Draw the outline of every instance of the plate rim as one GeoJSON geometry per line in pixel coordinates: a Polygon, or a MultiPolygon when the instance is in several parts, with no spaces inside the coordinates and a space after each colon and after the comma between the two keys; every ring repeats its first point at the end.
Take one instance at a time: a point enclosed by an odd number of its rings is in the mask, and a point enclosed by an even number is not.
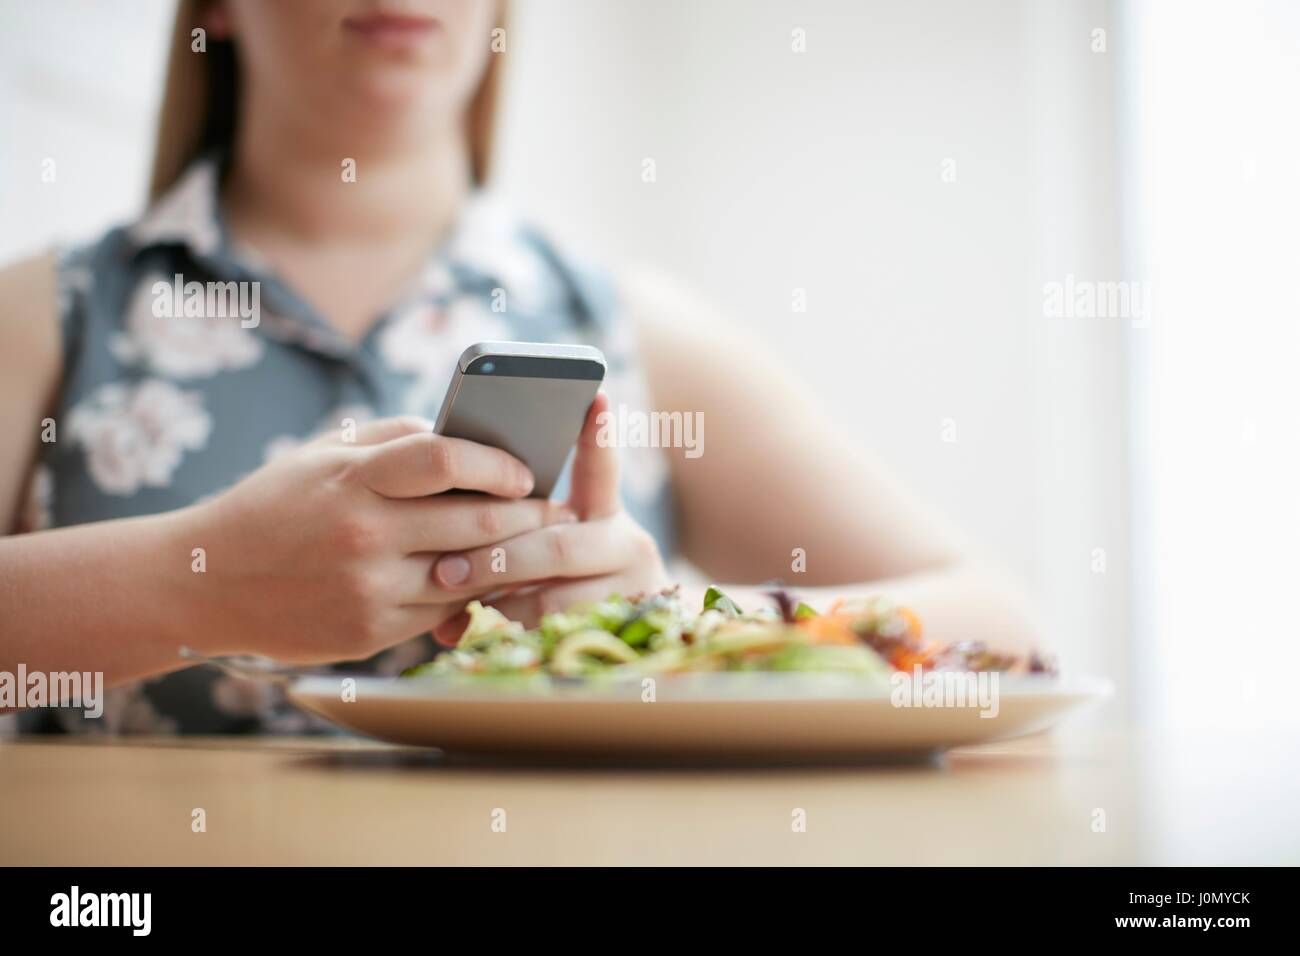
{"type": "MultiPolygon", "coordinates": [[[[462,680],[443,681],[428,677],[413,679],[358,673],[341,672],[334,674],[300,676],[288,684],[287,695],[296,702],[338,696],[341,681],[352,678],[359,697],[363,693],[370,700],[422,702],[499,703],[552,705],[642,703],[639,695],[631,692],[640,685],[635,679],[621,685],[549,684],[547,694],[519,686],[491,689],[462,680]]],[[[890,700],[891,686],[842,679],[847,675],[827,675],[750,672],[724,673],[688,675],[684,683],[669,684],[670,694],[655,697],[660,704],[862,702],[890,700]],[[741,678],[723,693],[708,693],[711,684],[725,688],[737,678],[741,678]],[[820,683],[819,693],[806,692],[820,683]],[[851,694],[843,691],[852,685],[851,694]]],[[[1022,674],[1000,676],[998,698],[1060,697],[1103,701],[1115,693],[1113,679],[1083,674],[1062,676],[1022,674]]]]}

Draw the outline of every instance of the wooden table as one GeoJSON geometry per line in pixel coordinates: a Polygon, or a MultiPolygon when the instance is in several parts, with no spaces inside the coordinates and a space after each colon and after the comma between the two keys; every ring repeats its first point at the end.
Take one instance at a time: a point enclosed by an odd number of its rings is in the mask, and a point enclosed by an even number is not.
{"type": "Polygon", "coordinates": [[[945,761],[902,766],[636,768],[447,762],[433,754],[352,739],[137,739],[100,740],[21,738],[0,743],[0,864],[932,864],[1300,863],[1299,778],[1295,736],[1264,738],[1255,733],[1167,736],[1088,733],[954,752],[945,761]],[[206,833],[191,830],[196,807],[206,814],[206,833]],[[803,811],[807,831],[795,832],[796,811],[803,811]]]}

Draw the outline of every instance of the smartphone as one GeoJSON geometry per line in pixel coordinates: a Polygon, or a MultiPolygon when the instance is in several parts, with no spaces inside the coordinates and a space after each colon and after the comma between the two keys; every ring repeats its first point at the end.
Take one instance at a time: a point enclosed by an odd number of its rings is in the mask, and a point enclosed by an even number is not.
{"type": "Polygon", "coordinates": [[[563,471],[606,372],[606,361],[600,350],[590,346],[511,342],[482,342],[467,348],[459,359],[436,422],[436,433],[469,440],[502,449],[522,461],[532,472],[536,481],[531,497],[548,498],[563,471]]]}

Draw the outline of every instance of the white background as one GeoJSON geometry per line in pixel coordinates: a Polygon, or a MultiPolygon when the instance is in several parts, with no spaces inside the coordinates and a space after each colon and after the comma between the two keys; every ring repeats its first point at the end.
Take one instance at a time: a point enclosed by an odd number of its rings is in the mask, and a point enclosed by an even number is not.
{"type": "MultiPolygon", "coordinates": [[[[674,274],[787,359],[853,441],[868,444],[987,550],[1028,580],[1045,626],[1070,669],[1114,676],[1122,691],[1107,717],[1136,713],[1171,721],[1223,718],[1203,701],[1230,699],[1236,720],[1286,715],[1265,673],[1245,669],[1259,646],[1265,659],[1295,665],[1296,625],[1285,604],[1295,560],[1296,282],[1296,18],[1284,5],[1065,2],[743,2],[739,0],[524,0],[514,5],[498,183],[545,226],[616,267],[646,265],[674,274]],[[1070,275],[1096,281],[1156,279],[1157,319],[1145,330],[1124,319],[1046,319],[1042,286],[1070,275]],[[808,312],[791,311],[793,289],[806,290],[808,312]],[[793,30],[806,31],[806,53],[791,51],[793,30]],[[656,161],[657,182],[641,181],[644,159],[656,161]],[[1106,30],[1106,52],[1092,51],[1097,28],[1106,30]],[[955,160],[956,182],[941,179],[944,161],[955,160]],[[958,440],[941,440],[947,418],[958,440]]],[[[166,0],[48,0],[0,7],[0,260],[63,238],[90,236],[140,207],[172,4],[166,0]],[[42,159],[57,160],[57,184],[40,183],[42,159]]]]}

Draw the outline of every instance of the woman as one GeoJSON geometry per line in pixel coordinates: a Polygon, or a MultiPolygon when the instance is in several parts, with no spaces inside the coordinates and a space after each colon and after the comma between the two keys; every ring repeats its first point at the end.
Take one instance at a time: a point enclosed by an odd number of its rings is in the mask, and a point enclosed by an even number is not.
{"type": "Polygon", "coordinates": [[[249,653],[301,664],[358,661],[387,674],[434,653],[427,632],[453,641],[467,600],[506,590],[495,606],[523,622],[578,601],[657,588],[669,582],[664,559],[682,557],[747,601],[762,600],[742,587],[782,578],[812,599],[880,592],[911,604],[936,640],[983,639],[1020,651],[1031,639],[1017,596],[872,463],[842,441],[773,363],[700,307],[655,280],[603,277],[496,207],[486,191],[504,12],[488,1],[186,0],[179,10],[155,162],[152,204],[139,221],[85,248],[12,266],[0,278],[0,523],[37,532],[0,539],[0,670],[102,671],[115,690],[101,722],[69,709],[21,714],[28,729],[214,732],[303,729],[303,721],[263,686],[190,667],[177,654],[182,644],[209,655],[249,653]],[[499,450],[431,435],[429,423],[456,357],[468,343],[493,339],[593,341],[611,358],[611,379],[587,419],[563,503],[531,501],[528,469],[499,450]],[[689,458],[677,449],[624,449],[598,441],[598,416],[611,404],[699,413],[707,426],[706,454],[689,458]],[[237,288],[255,311],[186,317],[186,302],[168,288],[237,288]],[[487,556],[503,546],[509,571],[494,574],[487,556]]]}

